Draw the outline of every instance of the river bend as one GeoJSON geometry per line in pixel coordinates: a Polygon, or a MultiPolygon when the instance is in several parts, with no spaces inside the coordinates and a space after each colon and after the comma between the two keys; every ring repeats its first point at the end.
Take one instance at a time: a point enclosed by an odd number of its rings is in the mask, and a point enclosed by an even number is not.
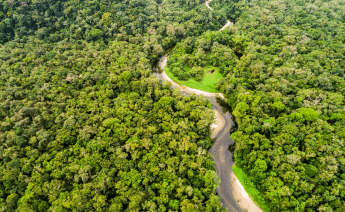
{"type": "MultiPolygon", "coordinates": [[[[166,74],[164,70],[169,55],[165,55],[161,57],[158,65],[160,70],[164,71],[161,73],[153,73],[156,77],[163,81],[170,81],[172,84],[172,88],[180,90],[182,94],[189,95],[194,94],[199,95],[203,95],[208,98],[213,105],[212,108],[214,110],[217,122],[212,129],[213,131],[211,137],[216,138],[216,142],[209,151],[215,163],[215,168],[218,175],[221,179],[221,182],[216,191],[220,197],[222,206],[230,212],[243,212],[249,209],[250,212],[263,211],[255,205],[250,198],[247,198],[248,194],[244,194],[245,192],[242,186],[239,186],[238,180],[233,172],[232,167],[234,164],[232,157],[232,153],[228,150],[229,145],[234,143],[230,137],[230,128],[234,125],[231,114],[228,112],[223,112],[222,106],[217,102],[217,98],[224,99],[223,93],[211,93],[179,85],[171,80],[166,74]],[[240,191],[241,187],[243,191],[240,191]]],[[[228,27],[232,27],[233,23],[228,20],[227,23],[219,30],[223,30],[228,27]]],[[[210,9],[213,10],[209,5],[210,0],[205,2],[206,6],[210,9]]]]}

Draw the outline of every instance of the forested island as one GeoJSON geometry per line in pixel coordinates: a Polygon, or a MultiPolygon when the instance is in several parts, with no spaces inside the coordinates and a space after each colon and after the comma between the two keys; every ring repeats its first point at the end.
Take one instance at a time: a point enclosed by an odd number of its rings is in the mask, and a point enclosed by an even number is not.
{"type": "Polygon", "coordinates": [[[245,0],[213,0],[208,3],[210,10],[202,0],[101,0],[97,1],[45,0],[0,0],[0,211],[226,211],[216,190],[221,180],[217,174],[209,151],[216,139],[211,138],[211,126],[215,121],[210,100],[203,96],[183,95],[168,82],[162,82],[153,75],[152,69],[167,49],[171,49],[167,63],[167,71],[182,83],[192,79],[194,84],[207,81],[207,74],[218,74],[207,87],[196,87],[205,91],[223,94],[237,125],[231,129],[235,164],[248,178],[245,183],[261,192],[259,204],[264,204],[268,211],[345,212],[345,109],[344,105],[345,85],[345,2],[341,0],[245,0]],[[228,20],[234,22],[233,26],[220,31],[228,20]]]}

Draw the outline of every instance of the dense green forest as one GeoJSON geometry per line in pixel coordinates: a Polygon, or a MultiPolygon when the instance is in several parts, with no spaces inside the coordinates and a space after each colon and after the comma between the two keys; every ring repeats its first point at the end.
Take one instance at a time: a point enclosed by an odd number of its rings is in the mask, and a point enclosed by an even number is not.
{"type": "Polygon", "coordinates": [[[226,21],[226,14],[208,10],[201,1],[150,0],[96,1],[71,1],[41,0],[29,1],[5,0],[0,3],[0,102],[0,211],[222,211],[215,189],[220,180],[215,171],[208,150],[214,141],[210,139],[210,125],[214,121],[210,102],[204,97],[184,96],[171,89],[169,83],[164,84],[152,76],[151,66],[164,51],[186,37],[200,35],[207,30],[218,30],[226,21]]]}
{"type": "Polygon", "coordinates": [[[226,76],[219,84],[219,88],[228,98],[228,102],[231,106],[239,129],[231,135],[236,144],[235,156],[236,164],[248,172],[258,188],[263,191],[273,211],[345,211],[345,160],[344,156],[345,146],[345,109],[344,105],[345,85],[344,77],[345,65],[345,1],[313,0],[309,1],[291,0],[274,1],[252,0],[247,3],[248,9],[244,12],[231,30],[231,37],[240,37],[242,41],[240,46],[236,45],[230,46],[236,52],[243,55],[234,67],[227,70],[226,76]]]}
{"type": "Polygon", "coordinates": [[[215,189],[219,181],[208,152],[214,141],[210,137],[213,114],[210,103],[205,97],[183,96],[152,76],[151,68],[165,50],[177,44],[167,64],[175,68],[175,74],[182,79],[202,78],[200,68],[209,63],[218,68],[224,77],[219,80],[217,87],[226,97],[237,125],[231,136],[235,143],[235,164],[251,176],[254,185],[262,192],[272,211],[310,211],[339,212],[345,211],[345,109],[344,105],[345,85],[345,2],[341,0],[252,0],[248,1],[214,0],[209,4],[214,10],[209,10],[201,0],[151,0],[77,1],[36,0],[32,1],[0,0],[0,207],[3,211],[223,211],[215,189]],[[237,21],[232,28],[217,32],[228,20],[237,21]]]}
{"type": "Polygon", "coordinates": [[[210,32],[205,32],[202,36],[195,38],[194,37],[188,38],[177,44],[176,46],[169,55],[169,59],[167,65],[171,72],[181,80],[186,80],[192,77],[200,81],[203,77],[204,72],[203,69],[206,66],[210,66],[219,67],[219,71],[223,74],[228,72],[228,70],[224,70],[234,67],[237,62],[237,57],[232,49],[228,47],[231,42],[230,37],[228,33],[210,32]]]}
{"type": "MultiPolygon", "coordinates": [[[[235,155],[236,165],[248,173],[253,185],[264,193],[265,199],[273,211],[345,211],[345,160],[344,156],[345,146],[345,109],[344,105],[345,85],[345,1],[301,1],[297,0],[269,1],[253,0],[248,2],[237,11],[241,14],[232,28],[221,32],[207,32],[197,38],[190,38],[180,42],[172,52],[168,64],[179,78],[199,77],[197,70],[205,62],[210,62],[220,68],[224,77],[218,82],[217,88],[227,97],[227,102],[231,106],[237,126],[231,136],[235,143],[235,155]],[[205,39],[209,42],[207,48],[200,48],[205,39]],[[209,51],[210,57],[205,59],[205,51],[209,51]],[[218,51],[214,50],[214,45],[223,50],[218,51]],[[188,70],[185,66],[196,67],[188,70]]],[[[210,3],[211,7],[226,10],[226,1],[214,0],[210,3]]]]}
{"type": "Polygon", "coordinates": [[[232,0],[213,0],[209,3],[210,7],[211,7],[215,10],[226,14],[227,18],[234,22],[239,20],[238,19],[242,16],[241,15],[245,10],[249,8],[248,5],[248,1],[246,5],[246,1],[232,0]]]}

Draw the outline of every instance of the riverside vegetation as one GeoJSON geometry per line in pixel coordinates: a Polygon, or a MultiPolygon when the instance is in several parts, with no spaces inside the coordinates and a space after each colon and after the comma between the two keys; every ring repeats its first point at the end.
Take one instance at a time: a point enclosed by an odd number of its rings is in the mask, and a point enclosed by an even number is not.
{"type": "MultiPolygon", "coordinates": [[[[345,1],[301,1],[297,0],[269,1],[254,0],[246,3],[246,9],[231,30],[231,39],[241,38],[240,46],[236,41],[230,46],[239,54],[243,55],[234,67],[224,74],[224,78],[217,86],[228,98],[228,103],[233,109],[233,114],[238,124],[238,130],[231,135],[235,143],[235,156],[236,164],[249,174],[255,186],[264,193],[264,197],[269,203],[272,211],[345,211],[345,160],[344,156],[345,144],[345,110],[344,106],[345,84],[344,78],[345,64],[345,1]]],[[[223,4],[223,1],[214,0],[211,4],[223,4]]]]}
{"type": "MultiPolygon", "coordinates": [[[[236,166],[242,169],[249,179],[246,183],[261,192],[257,202],[268,205],[274,211],[345,211],[345,160],[344,156],[345,146],[345,110],[344,105],[345,83],[344,79],[345,63],[345,3],[341,1],[269,1],[253,0],[245,3],[241,16],[236,19],[237,23],[229,30],[214,32],[214,36],[208,36],[208,32],[197,38],[186,40],[177,45],[177,49],[172,52],[170,66],[176,77],[181,79],[190,77],[201,78],[188,69],[181,71],[186,65],[198,67],[198,58],[204,58],[201,50],[210,51],[211,55],[218,52],[211,48],[215,45],[224,47],[221,53],[229,52],[227,60],[222,61],[222,55],[216,57],[221,63],[215,63],[224,77],[220,79],[216,87],[226,97],[238,125],[231,136],[235,143],[234,159],[236,160],[236,166]],[[208,45],[205,49],[200,48],[200,40],[207,37],[208,45]]],[[[226,10],[227,1],[213,0],[209,5],[216,10],[226,10]]]]}
{"type": "MultiPolygon", "coordinates": [[[[259,190],[272,211],[345,211],[345,131],[344,88],[345,54],[345,1],[257,0],[246,1],[214,0],[209,4],[215,10],[211,11],[200,1],[155,0],[115,1],[25,1],[4,0],[0,8],[0,90],[0,203],[3,211],[138,211],[142,210],[177,211],[222,211],[220,203],[214,189],[219,181],[207,150],[211,147],[210,128],[213,118],[209,101],[203,97],[183,96],[151,76],[151,65],[162,55],[164,50],[177,44],[175,61],[180,61],[178,75],[186,65],[203,66],[192,58],[201,50],[215,56],[217,49],[229,53],[207,61],[219,69],[223,76],[217,83],[216,88],[225,95],[238,125],[231,136],[234,140],[236,166],[240,167],[251,179],[250,184],[259,190]],[[234,26],[221,32],[209,32],[220,30],[228,18],[237,22],[234,26]],[[199,43],[206,39],[206,46],[199,43]],[[230,61],[221,57],[231,57],[230,61]]],[[[199,77],[201,72],[195,69],[197,74],[190,77],[199,77]]],[[[188,70],[180,76],[188,76],[188,70]]]]}
{"type": "Polygon", "coordinates": [[[226,21],[226,15],[206,8],[200,1],[148,0],[122,1],[31,1],[1,0],[0,13],[0,112],[0,211],[219,211],[223,210],[215,190],[219,180],[208,152],[213,142],[210,137],[213,114],[210,103],[206,98],[192,96],[186,97],[171,89],[169,84],[163,84],[151,75],[151,64],[167,49],[186,37],[197,36],[208,30],[218,30],[226,21]]]}
{"type": "Polygon", "coordinates": [[[218,80],[227,69],[235,65],[237,58],[233,50],[228,47],[230,36],[224,32],[224,34],[216,32],[208,32],[197,38],[189,38],[177,44],[170,54],[166,70],[167,76],[172,75],[172,78],[176,81],[189,87],[200,89],[206,91],[215,93],[218,91],[216,87],[218,80]]]}

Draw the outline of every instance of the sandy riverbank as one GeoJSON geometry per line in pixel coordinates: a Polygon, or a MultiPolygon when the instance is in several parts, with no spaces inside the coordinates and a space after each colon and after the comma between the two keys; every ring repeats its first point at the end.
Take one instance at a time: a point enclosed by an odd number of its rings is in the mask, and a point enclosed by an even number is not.
{"type": "Polygon", "coordinates": [[[225,121],[224,119],[217,110],[214,109],[213,111],[215,112],[215,123],[211,125],[212,132],[211,137],[212,138],[214,138],[218,133],[224,126],[225,125],[225,121]]]}
{"type": "MultiPolygon", "coordinates": [[[[189,94],[203,95],[211,100],[215,114],[215,122],[211,126],[212,131],[211,138],[217,138],[217,142],[213,146],[210,151],[211,154],[215,163],[215,168],[222,181],[217,191],[221,200],[222,207],[226,207],[229,212],[246,212],[244,211],[253,212],[263,212],[251,199],[232,170],[233,163],[232,159],[232,155],[227,148],[233,142],[230,137],[230,129],[233,124],[230,112],[223,113],[220,105],[216,101],[215,97],[218,96],[224,99],[224,95],[220,93],[211,93],[179,85],[170,79],[166,74],[164,70],[167,62],[167,56],[163,56],[158,64],[163,73],[159,74],[155,74],[158,78],[164,81],[171,81],[173,89],[178,89],[182,92],[185,92],[189,94]]],[[[233,23],[229,21],[219,30],[223,30],[227,27],[231,27],[233,23]]],[[[206,1],[206,5],[209,9],[213,10],[208,4],[211,0],[206,1]]]]}
{"type": "Polygon", "coordinates": [[[249,212],[262,212],[262,208],[261,210],[252,200],[249,196],[240,182],[236,176],[233,171],[230,173],[230,177],[231,181],[230,181],[233,192],[233,196],[240,208],[244,210],[245,212],[246,210],[249,212]]]}
{"type": "MultiPolygon", "coordinates": [[[[211,149],[211,153],[216,164],[216,169],[222,180],[220,187],[218,190],[221,200],[223,206],[228,208],[228,212],[245,212],[246,210],[249,212],[263,212],[251,199],[233,172],[232,167],[233,164],[232,159],[232,154],[226,149],[230,143],[230,134],[229,132],[231,124],[231,114],[223,114],[220,106],[215,100],[215,96],[217,95],[222,98],[224,98],[223,94],[219,93],[211,93],[179,85],[173,81],[166,75],[165,71],[160,74],[154,74],[163,81],[170,81],[174,89],[178,89],[182,92],[185,92],[190,94],[203,95],[209,98],[212,98],[213,110],[215,113],[215,122],[211,126],[212,131],[211,138],[217,138],[217,141],[211,149]]],[[[161,70],[164,70],[167,62],[168,57],[163,56],[158,64],[161,70]]]]}

